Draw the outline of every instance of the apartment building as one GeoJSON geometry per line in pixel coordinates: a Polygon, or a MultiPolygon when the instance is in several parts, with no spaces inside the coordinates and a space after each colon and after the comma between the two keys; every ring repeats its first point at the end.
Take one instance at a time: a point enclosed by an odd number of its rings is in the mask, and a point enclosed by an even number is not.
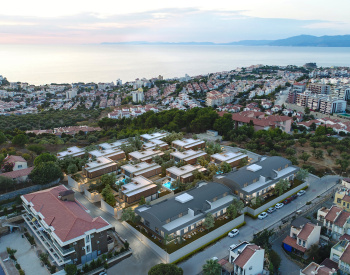
{"type": "Polygon", "coordinates": [[[350,274],[350,248],[349,241],[346,239],[340,241],[332,247],[330,257],[331,260],[337,263],[338,263],[338,268],[340,272],[340,274],[350,274]]]}
{"type": "Polygon", "coordinates": [[[121,160],[125,158],[125,152],[119,149],[101,149],[99,150],[94,150],[89,152],[89,156],[91,157],[93,156],[97,158],[101,157],[105,157],[115,161],[117,161],[121,160]]]}
{"type": "Polygon", "coordinates": [[[331,92],[332,97],[336,97],[343,100],[347,100],[346,101],[350,99],[350,88],[348,87],[338,87],[340,88],[335,88],[332,92],[332,94],[331,92]]]}
{"type": "Polygon", "coordinates": [[[199,140],[201,139],[195,139],[189,138],[187,139],[185,138],[181,140],[176,140],[172,142],[172,147],[178,150],[188,150],[193,149],[191,150],[196,150],[200,149],[205,148],[205,141],[199,140]]]}
{"type": "Polygon", "coordinates": [[[131,178],[139,176],[144,176],[142,177],[149,178],[158,175],[162,172],[162,170],[161,166],[155,163],[152,163],[142,162],[134,165],[130,164],[129,164],[121,166],[121,172],[125,175],[131,178]]]}
{"type": "Polygon", "coordinates": [[[137,89],[139,90],[133,91],[131,93],[132,97],[132,101],[137,103],[142,102],[145,100],[143,90],[142,88],[137,89]]]}
{"type": "Polygon", "coordinates": [[[316,225],[303,218],[298,218],[292,222],[290,230],[290,234],[284,239],[282,243],[285,250],[291,252],[299,254],[303,254],[314,244],[318,244],[320,238],[321,226],[316,225]]]}
{"type": "Polygon", "coordinates": [[[205,152],[200,150],[196,151],[192,150],[188,150],[183,152],[178,151],[170,153],[170,158],[175,160],[175,162],[176,162],[182,161],[188,164],[194,164],[196,163],[198,158],[207,156],[207,152],[206,154],[205,152]]]}
{"type": "Polygon", "coordinates": [[[58,159],[62,159],[66,157],[80,157],[80,158],[84,156],[85,155],[85,151],[83,149],[76,146],[72,146],[72,147],[67,148],[67,150],[57,153],[57,157],[58,159]]]}
{"type": "Polygon", "coordinates": [[[146,201],[150,201],[158,198],[158,189],[156,184],[155,184],[150,180],[142,176],[138,176],[133,178],[131,182],[123,185],[122,186],[120,190],[120,196],[123,201],[129,204],[134,203],[138,201],[143,197],[146,201]]]}
{"type": "Polygon", "coordinates": [[[174,166],[166,169],[166,175],[174,180],[179,180],[183,183],[192,182],[194,179],[193,172],[196,171],[203,173],[207,169],[199,165],[194,166],[189,164],[187,165],[180,167],[178,167],[174,166]]]}
{"type": "Polygon", "coordinates": [[[239,152],[236,153],[232,152],[225,152],[223,153],[219,153],[211,155],[210,160],[214,163],[218,165],[219,165],[224,162],[228,163],[232,167],[236,167],[240,165],[244,159],[248,161],[248,157],[246,154],[239,152]]]}
{"type": "Polygon", "coordinates": [[[270,157],[261,157],[259,161],[253,164],[241,168],[237,170],[224,175],[218,175],[214,176],[214,180],[227,186],[234,194],[238,196],[247,203],[258,196],[265,197],[268,193],[272,193],[277,182],[282,179],[293,180],[296,174],[300,169],[299,167],[292,165],[291,161],[282,157],[276,156],[270,157]]]}
{"type": "Polygon", "coordinates": [[[109,158],[105,157],[98,157],[95,161],[91,161],[87,163],[86,164],[83,168],[82,171],[85,176],[86,177],[91,179],[106,174],[117,171],[117,165],[114,161],[109,158]]]}
{"type": "Polygon", "coordinates": [[[259,246],[255,245],[245,241],[238,244],[230,249],[229,256],[229,261],[233,266],[233,274],[241,274],[250,275],[263,274],[264,260],[264,254],[265,250],[259,246]]]}
{"type": "Polygon", "coordinates": [[[50,255],[50,257],[56,265],[61,266],[67,264],[83,264],[97,258],[102,254],[108,252],[107,235],[107,231],[113,228],[110,224],[101,217],[92,218],[88,213],[88,210],[74,198],[74,191],[67,189],[63,184],[52,188],[20,196],[25,210],[23,217],[27,225],[50,255]]]}
{"type": "Polygon", "coordinates": [[[159,156],[163,155],[164,154],[162,151],[158,150],[147,150],[143,151],[136,151],[129,153],[129,156],[130,160],[134,161],[147,162],[149,163],[152,162],[152,158],[158,155],[159,156]]]}
{"type": "Polygon", "coordinates": [[[345,112],[347,104],[348,103],[344,100],[336,97],[327,96],[319,94],[312,94],[309,92],[305,92],[301,94],[297,94],[296,104],[299,106],[311,108],[309,109],[314,110],[319,110],[319,112],[327,114],[337,113],[341,113],[345,112]]]}
{"type": "Polygon", "coordinates": [[[215,217],[219,217],[226,213],[227,207],[231,204],[234,197],[230,192],[230,189],[221,184],[213,182],[201,182],[194,188],[163,201],[152,205],[143,205],[135,209],[135,213],[140,216],[143,226],[160,238],[164,238],[166,233],[169,237],[182,236],[191,232],[198,227],[200,227],[204,221],[207,213],[211,213],[215,217]]]}
{"type": "Polygon", "coordinates": [[[331,91],[331,86],[329,85],[317,83],[309,83],[308,88],[312,93],[321,94],[329,94],[331,91]]]}

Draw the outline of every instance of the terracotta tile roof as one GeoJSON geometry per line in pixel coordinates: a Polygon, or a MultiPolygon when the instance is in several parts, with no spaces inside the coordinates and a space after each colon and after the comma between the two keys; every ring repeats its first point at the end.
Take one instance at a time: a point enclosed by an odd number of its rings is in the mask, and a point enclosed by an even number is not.
{"type": "Polygon", "coordinates": [[[65,242],[83,235],[86,232],[93,229],[99,229],[108,226],[110,224],[100,217],[93,218],[85,211],[88,210],[77,201],[63,201],[58,198],[59,193],[68,189],[65,186],[61,185],[56,187],[28,194],[23,196],[27,201],[33,203],[33,208],[44,216],[43,220],[54,228],[54,232],[62,242],[65,242]]]}
{"type": "Polygon", "coordinates": [[[1,176],[9,178],[14,179],[25,176],[28,176],[34,168],[35,167],[28,167],[30,168],[22,169],[5,173],[0,174],[1,176]]]}
{"type": "Polygon", "coordinates": [[[346,195],[343,197],[343,201],[348,202],[350,202],[350,196],[349,195],[346,195]]]}
{"type": "Polygon", "coordinates": [[[289,236],[287,236],[283,241],[282,243],[286,244],[304,253],[306,250],[307,249],[297,244],[297,240],[289,236]]]}
{"type": "Polygon", "coordinates": [[[310,223],[306,223],[301,230],[298,235],[298,239],[299,238],[306,241],[314,229],[315,227],[316,226],[310,223]]]}
{"type": "Polygon", "coordinates": [[[341,261],[346,263],[349,264],[350,264],[350,247],[348,244],[345,250],[341,256],[340,259],[341,261]]]}
{"type": "Polygon", "coordinates": [[[247,245],[241,253],[233,262],[236,265],[242,268],[244,268],[245,265],[248,261],[254,254],[256,250],[260,250],[260,247],[255,245],[247,245]]]}
{"type": "Polygon", "coordinates": [[[27,162],[24,158],[20,156],[11,155],[7,157],[6,157],[4,161],[7,162],[15,163],[16,162],[27,162]]]}
{"type": "Polygon", "coordinates": [[[325,219],[329,221],[334,222],[337,216],[337,213],[342,211],[342,209],[336,206],[332,206],[331,208],[325,217],[325,219]]]}
{"type": "Polygon", "coordinates": [[[322,265],[328,267],[330,269],[334,268],[336,271],[338,268],[338,263],[334,262],[334,261],[328,258],[327,258],[319,265],[322,265]]]}
{"type": "Polygon", "coordinates": [[[350,215],[350,213],[346,212],[347,211],[342,211],[337,218],[334,224],[340,227],[343,227],[350,215]]]}

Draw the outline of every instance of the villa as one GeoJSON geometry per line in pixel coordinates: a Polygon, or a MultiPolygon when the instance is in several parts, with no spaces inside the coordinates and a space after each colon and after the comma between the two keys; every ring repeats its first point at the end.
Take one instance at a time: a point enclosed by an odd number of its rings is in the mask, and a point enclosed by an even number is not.
{"type": "Polygon", "coordinates": [[[144,143],[142,148],[145,150],[153,150],[157,148],[159,148],[161,150],[167,150],[169,147],[167,143],[159,139],[154,139],[148,142],[144,143]]]}
{"type": "Polygon", "coordinates": [[[130,204],[139,201],[143,196],[147,202],[148,201],[154,200],[158,198],[158,194],[157,185],[155,184],[150,180],[149,180],[142,176],[137,176],[132,179],[132,182],[125,184],[121,187],[120,194],[121,192],[120,197],[126,202],[130,204]]]}
{"type": "Polygon", "coordinates": [[[62,159],[66,157],[83,157],[85,155],[85,151],[83,149],[76,146],[72,146],[74,147],[69,147],[67,150],[57,153],[57,157],[58,159],[62,159]]]}
{"type": "Polygon", "coordinates": [[[158,175],[162,172],[162,170],[161,166],[155,163],[150,163],[142,162],[134,165],[128,164],[121,166],[121,172],[126,176],[131,178],[139,176],[144,176],[142,177],[149,178],[158,175]]]}
{"type": "Polygon", "coordinates": [[[129,153],[130,160],[136,161],[149,162],[149,163],[151,162],[153,157],[158,156],[156,155],[160,156],[164,154],[162,151],[158,150],[146,150],[144,151],[136,151],[129,153]]]}
{"type": "Polygon", "coordinates": [[[172,142],[172,147],[178,150],[191,150],[189,149],[195,150],[205,148],[205,141],[201,141],[203,140],[189,138],[189,139],[176,140],[172,142]]]}
{"type": "Polygon", "coordinates": [[[175,162],[183,161],[188,164],[194,164],[196,163],[198,158],[207,156],[207,153],[200,151],[188,150],[183,152],[178,151],[176,152],[170,153],[170,157],[175,160],[175,162]]]}
{"type": "Polygon", "coordinates": [[[248,156],[245,154],[240,152],[236,153],[230,152],[227,152],[223,153],[219,153],[211,155],[211,158],[210,158],[213,163],[221,165],[220,164],[223,162],[229,163],[231,167],[234,167],[239,166],[244,159],[248,161],[248,156]]]}
{"type": "Polygon", "coordinates": [[[273,156],[271,157],[261,157],[259,161],[251,165],[243,167],[237,170],[224,175],[216,175],[213,180],[223,184],[230,188],[233,193],[247,202],[258,196],[262,196],[273,190],[276,183],[280,180],[286,179],[290,181],[294,179],[296,174],[300,169],[299,167],[292,165],[291,161],[282,157],[273,156]]]}
{"type": "Polygon", "coordinates": [[[135,213],[141,217],[141,221],[144,227],[147,228],[156,234],[163,239],[166,233],[169,237],[181,236],[201,226],[205,219],[206,214],[210,213],[215,217],[219,217],[226,213],[227,207],[231,204],[234,197],[231,193],[229,188],[221,184],[213,182],[201,182],[194,188],[168,199],[153,205],[142,205],[135,209],[135,213]]]}
{"type": "Polygon", "coordinates": [[[109,148],[111,149],[94,150],[89,152],[89,156],[95,156],[96,158],[101,157],[105,157],[115,161],[117,161],[125,158],[125,152],[119,149],[115,149],[109,148]]]}
{"type": "Polygon", "coordinates": [[[199,165],[195,166],[191,165],[184,165],[186,166],[178,167],[174,166],[170,168],[166,169],[166,175],[174,180],[179,180],[183,183],[192,182],[194,178],[193,173],[195,171],[201,172],[201,173],[206,171],[206,168],[203,167],[199,165]]]}
{"type": "Polygon", "coordinates": [[[99,157],[94,161],[88,162],[82,170],[83,174],[88,178],[93,178],[109,173],[113,172],[117,170],[117,163],[116,163],[112,160],[106,157],[99,157]]]}
{"type": "Polygon", "coordinates": [[[149,134],[145,134],[140,136],[140,139],[145,142],[149,142],[155,139],[161,139],[167,136],[169,134],[166,132],[156,132],[158,133],[149,134]]]}
{"type": "Polygon", "coordinates": [[[115,149],[121,149],[119,148],[123,145],[129,145],[129,142],[125,140],[120,140],[110,143],[102,143],[98,145],[100,150],[115,149]]]}

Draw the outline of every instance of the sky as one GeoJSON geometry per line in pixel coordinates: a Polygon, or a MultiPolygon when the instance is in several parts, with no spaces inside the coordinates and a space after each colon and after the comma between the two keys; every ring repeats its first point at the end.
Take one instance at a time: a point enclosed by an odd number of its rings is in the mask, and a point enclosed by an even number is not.
{"type": "Polygon", "coordinates": [[[121,42],[138,41],[161,42],[230,42],[242,40],[279,39],[304,34],[320,36],[325,35],[341,35],[350,34],[350,17],[347,13],[350,9],[350,0],[246,0],[242,1],[232,0],[218,0],[214,1],[200,0],[178,0],[174,1],[164,0],[93,0],[30,0],[11,0],[1,4],[0,13],[0,44],[96,44],[106,42],[121,42]]]}

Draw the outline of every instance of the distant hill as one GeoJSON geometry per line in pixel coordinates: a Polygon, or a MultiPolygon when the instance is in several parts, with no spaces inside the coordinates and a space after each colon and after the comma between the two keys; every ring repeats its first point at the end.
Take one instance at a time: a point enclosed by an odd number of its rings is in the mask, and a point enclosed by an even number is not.
{"type": "Polygon", "coordinates": [[[350,47],[350,35],[324,36],[319,37],[310,35],[300,35],[284,39],[272,40],[244,40],[236,42],[224,43],[202,42],[148,42],[144,41],[122,42],[107,42],[101,43],[106,45],[110,44],[129,45],[231,45],[254,46],[282,46],[305,47],[350,47]]]}

